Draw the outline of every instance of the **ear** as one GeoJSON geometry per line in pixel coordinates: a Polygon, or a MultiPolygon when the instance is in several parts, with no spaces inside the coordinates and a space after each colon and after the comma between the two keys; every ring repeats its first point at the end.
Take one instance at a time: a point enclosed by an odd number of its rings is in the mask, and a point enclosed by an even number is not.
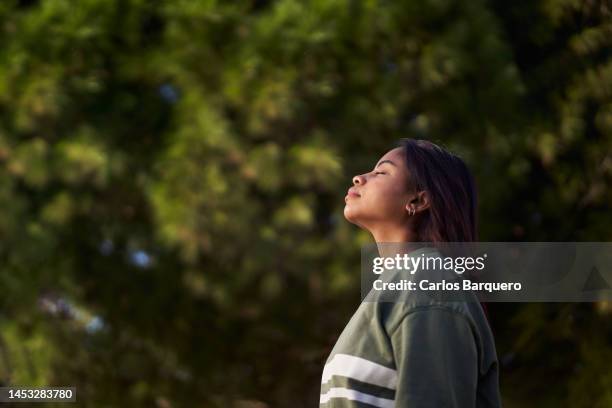
{"type": "Polygon", "coordinates": [[[423,190],[423,191],[416,192],[414,196],[410,198],[409,202],[405,206],[406,210],[410,212],[410,211],[414,210],[414,214],[424,211],[430,207],[430,199],[429,195],[427,191],[423,190]]]}

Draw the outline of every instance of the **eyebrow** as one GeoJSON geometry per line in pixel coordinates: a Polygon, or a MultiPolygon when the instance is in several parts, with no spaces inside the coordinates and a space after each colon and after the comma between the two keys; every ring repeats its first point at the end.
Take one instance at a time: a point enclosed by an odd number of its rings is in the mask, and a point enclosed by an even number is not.
{"type": "Polygon", "coordinates": [[[377,168],[381,165],[385,163],[388,163],[392,165],[397,167],[397,166],[393,161],[389,160],[383,160],[381,161],[374,167],[377,168]]]}

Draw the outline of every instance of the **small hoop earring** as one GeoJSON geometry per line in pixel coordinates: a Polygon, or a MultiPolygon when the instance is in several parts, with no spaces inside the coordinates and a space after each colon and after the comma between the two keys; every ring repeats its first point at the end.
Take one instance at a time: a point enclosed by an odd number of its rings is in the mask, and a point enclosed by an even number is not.
{"type": "Polygon", "coordinates": [[[413,208],[409,208],[409,216],[414,216],[416,212],[417,211],[413,208]]]}

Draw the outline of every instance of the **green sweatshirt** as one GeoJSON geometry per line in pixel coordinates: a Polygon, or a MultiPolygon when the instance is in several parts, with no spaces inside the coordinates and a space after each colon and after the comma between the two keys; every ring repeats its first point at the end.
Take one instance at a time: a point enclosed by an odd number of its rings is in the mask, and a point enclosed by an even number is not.
{"type": "MultiPolygon", "coordinates": [[[[327,360],[323,371],[320,398],[320,408],[343,407],[419,408],[472,407],[501,407],[498,377],[498,365],[494,339],[483,310],[475,297],[462,301],[449,302],[419,293],[406,292],[402,301],[390,302],[371,301],[362,302],[339,337],[327,360]]],[[[424,248],[417,251],[428,251],[428,255],[437,249],[424,248]]]]}

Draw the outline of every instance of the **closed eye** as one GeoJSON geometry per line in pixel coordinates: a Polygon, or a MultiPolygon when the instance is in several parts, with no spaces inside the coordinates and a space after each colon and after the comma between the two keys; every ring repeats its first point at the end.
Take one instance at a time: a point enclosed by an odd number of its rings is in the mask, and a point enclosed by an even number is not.
{"type": "Polygon", "coordinates": [[[388,174],[385,172],[375,172],[375,174],[388,174]]]}

